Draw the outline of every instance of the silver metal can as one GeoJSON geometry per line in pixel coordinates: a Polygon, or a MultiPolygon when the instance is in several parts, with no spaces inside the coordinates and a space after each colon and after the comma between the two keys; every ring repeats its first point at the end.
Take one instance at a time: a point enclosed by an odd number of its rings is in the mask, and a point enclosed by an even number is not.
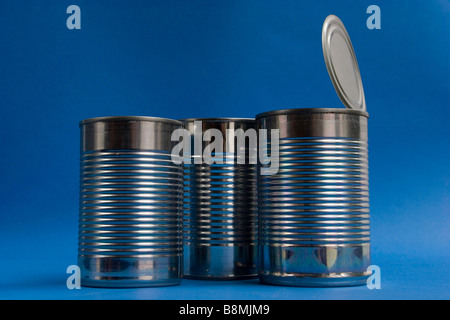
{"type": "MultiPolygon", "coordinates": [[[[257,231],[257,164],[249,161],[250,156],[249,144],[245,148],[245,163],[239,164],[237,160],[237,151],[234,146],[235,139],[229,137],[230,130],[237,130],[242,129],[241,133],[251,129],[256,133],[254,119],[214,118],[182,120],[191,136],[192,144],[192,159],[191,164],[185,162],[185,197],[183,230],[184,248],[184,277],[195,279],[228,280],[256,277],[257,231]],[[217,130],[223,137],[222,147],[224,163],[207,164],[203,162],[195,164],[195,158],[203,156],[195,153],[195,135],[208,133],[210,129],[217,130]],[[235,152],[225,152],[231,149],[235,152]]],[[[200,137],[201,151],[211,144],[200,137]]],[[[215,156],[220,156],[216,149],[215,156]]]]}
{"type": "Polygon", "coordinates": [[[172,146],[171,135],[174,130],[182,127],[182,123],[174,120],[148,117],[104,117],[85,120],[80,123],[81,133],[81,173],[78,263],[81,270],[81,282],[82,286],[107,287],[139,287],[176,285],[180,283],[182,275],[182,213],[183,179],[182,166],[173,163],[171,157],[172,146]]]}
{"type": "MultiPolygon", "coordinates": [[[[258,129],[278,129],[280,134],[279,147],[279,171],[276,175],[259,176],[258,182],[259,212],[259,275],[262,282],[268,284],[294,286],[344,286],[364,284],[370,274],[367,270],[370,264],[369,191],[368,178],[368,136],[367,127],[368,113],[358,110],[334,109],[291,109],[263,113],[256,116],[258,129]]],[[[271,140],[267,148],[275,157],[276,150],[271,150],[271,140]]]]}

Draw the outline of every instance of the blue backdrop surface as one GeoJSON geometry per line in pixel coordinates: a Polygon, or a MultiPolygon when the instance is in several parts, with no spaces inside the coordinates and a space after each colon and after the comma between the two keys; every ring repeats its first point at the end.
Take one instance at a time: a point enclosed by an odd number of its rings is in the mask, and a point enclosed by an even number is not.
{"type": "Polygon", "coordinates": [[[0,299],[38,298],[75,299],[195,299],[199,298],[236,299],[391,299],[450,298],[449,167],[450,2],[446,0],[278,1],[235,0],[215,1],[200,0],[104,1],[12,1],[1,0],[0,5],[0,101],[2,146],[0,161],[0,299]],[[257,281],[219,282],[184,281],[182,286],[168,288],[108,290],[94,289],[68,290],[65,286],[67,265],[76,264],[79,172],[79,121],[90,117],[120,115],[139,115],[175,118],[202,117],[251,117],[260,112],[285,108],[318,107],[343,107],[332,86],[322,57],[321,30],[323,21],[328,14],[336,14],[344,22],[353,42],[362,75],[369,114],[372,261],[382,270],[382,290],[369,290],[365,287],[325,289],[288,288],[259,285],[257,281]],[[366,8],[373,3],[381,7],[381,30],[368,30],[366,8]],[[66,28],[67,7],[72,4],[81,7],[81,31],[66,28]]]}

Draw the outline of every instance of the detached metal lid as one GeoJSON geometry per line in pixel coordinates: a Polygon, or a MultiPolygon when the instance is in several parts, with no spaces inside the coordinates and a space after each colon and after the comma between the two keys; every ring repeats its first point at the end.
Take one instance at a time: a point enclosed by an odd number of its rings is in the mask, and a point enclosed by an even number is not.
{"type": "Polygon", "coordinates": [[[340,99],[347,108],[357,110],[366,111],[366,106],[364,92],[360,72],[352,44],[348,34],[341,20],[337,16],[330,15],[325,20],[322,31],[322,44],[326,67],[336,91],[340,99]]]}

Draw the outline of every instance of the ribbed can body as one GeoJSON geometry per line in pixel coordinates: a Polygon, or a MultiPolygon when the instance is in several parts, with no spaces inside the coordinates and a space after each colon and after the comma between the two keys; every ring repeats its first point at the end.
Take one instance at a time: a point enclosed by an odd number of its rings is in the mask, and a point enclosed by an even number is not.
{"type": "Polygon", "coordinates": [[[85,286],[106,287],[140,287],[174,285],[179,284],[182,276],[182,195],[183,181],[182,166],[173,163],[171,157],[172,146],[171,134],[175,129],[183,127],[181,123],[173,120],[147,117],[106,117],[85,120],[80,124],[81,132],[81,171],[78,264],[81,270],[81,284],[85,286]]]}
{"type": "Polygon", "coordinates": [[[266,113],[257,116],[258,129],[278,129],[280,136],[278,154],[270,141],[267,147],[272,156],[279,155],[279,169],[277,174],[264,176],[260,175],[258,179],[259,213],[259,274],[261,282],[269,284],[293,286],[343,286],[364,284],[369,274],[367,269],[370,265],[370,243],[367,122],[368,116],[365,112],[341,109],[292,109],[266,113]]]}
{"type": "Polygon", "coordinates": [[[186,163],[184,168],[185,184],[184,188],[185,192],[183,232],[184,246],[184,277],[198,279],[232,280],[256,276],[257,230],[257,185],[256,161],[250,164],[249,145],[245,146],[245,163],[238,163],[237,143],[234,150],[229,145],[235,141],[227,136],[227,130],[241,130],[246,133],[249,128],[255,132],[255,121],[248,119],[192,119],[184,121],[185,126],[191,135],[192,154],[191,163],[186,163]],[[214,149],[212,153],[215,157],[222,156],[223,163],[195,163],[196,154],[194,145],[200,141],[202,151],[210,144],[202,139],[196,141],[196,134],[205,135],[211,128],[223,136],[222,153],[214,149]],[[237,152],[225,152],[232,149],[237,152]]]}

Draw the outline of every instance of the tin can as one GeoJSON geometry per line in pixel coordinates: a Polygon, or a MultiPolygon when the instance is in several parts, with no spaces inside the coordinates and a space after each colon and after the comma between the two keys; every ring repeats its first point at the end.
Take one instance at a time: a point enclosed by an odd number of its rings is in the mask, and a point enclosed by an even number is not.
{"type": "Polygon", "coordinates": [[[344,109],[295,109],[274,111],[260,114],[256,117],[258,129],[278,129],[280,136],[278,151],[272,149],[273,140],[268,142],[268,151],[279,155],[279,170],[275,175],[259,176],[258,182],[259,212],[259,275],[262,282],[268,284],[292,286],[344,286],[364,284],[370,274],[367,270],[370,265],[369,189],[368,178],[368,138],[367,125],[368,115],[365,111],[344,109]]]}
{"type": "Polygon", "coordinates": [[[182,123],[174,120],[148,117],[104,117],[85,120],[80,123],[81,133],[81,173],[78,263],[81,270],[81,282],[82,286],[107,287],[140,287],[176,285],[180,283],[182,275],[182,199],[183,180],[182,165],[177,165],[172,162],[171,155],[172,146],[171,135],[174,130],[182,127],[182,123]]]}
{"type": "Polygon", "coordinates": [[[252,151],[248,145],[241,148],[241,155],[245,155],[245,163],[238,163],[238,151],[230,132],[242,129],[241,133],[250,129],[255,132],[255,119],[215,118],[182,120],[192,137],[192,163],[185,163],[185,196],[183,234],[184,238],[184,277],[194,279],[229,280],[256,277],[257,229],[257,162],[251,164],[249,160],[251,152],[256,153],[256,144],[252,151]],[[201,163],[194,163],[201,155],[196,154],[195,147],[196,140],[201,142],[201,151],[210,146],[210,142],[195,135],[207,135],[210,130],[214,130],[223,137],[221,151],[215,150],[214,157],[223,156],[223,163],[214,163],[208,164],[202,159],[201,163]]]}

